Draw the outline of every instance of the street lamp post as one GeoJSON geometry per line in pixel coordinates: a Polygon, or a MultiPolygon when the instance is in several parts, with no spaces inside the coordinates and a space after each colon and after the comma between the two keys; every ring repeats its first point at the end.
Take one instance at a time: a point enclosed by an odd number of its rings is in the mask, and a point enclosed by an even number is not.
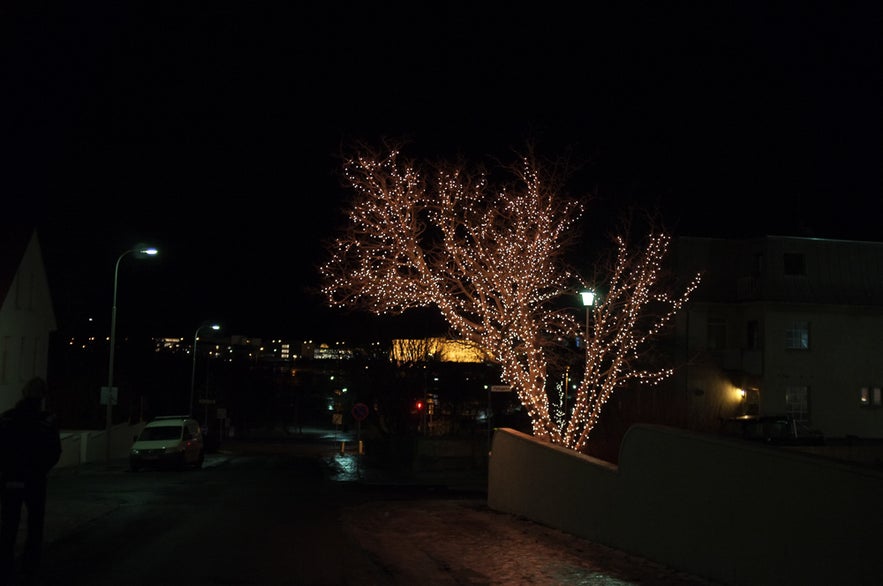
{"type": "MultiPolygon", "coordinates": [[[[590,335],[590,321],[591,309],[594,304],[595,295],[594,291],[589,289],[580,292],[582,302],[586,309],[586,323],[584,341],[584,346],[588,352],[588,347],[590,335]]],[[[565,375],[565,388],[564,399],[565,415],[567,410],[567,403],[569,390],[567,387],[567,375],[565,375]]]]}
{"type": "Polygon", "coordinates": [[[586,344],[590,336],[590,316],[591,308],[593,307],[595,294],[593,290],[585,290],[580,292],[583,304],[586,308],[586,325],[585,332],[586,344]]]}
{"type": "Polygon", "coordinates": [[[136,258],[144,258],[158,254],[157,248],[142,246],[137,246],[122,253],[118,258],[115,264],[110,336],[109,342],[110,346],[109,355],[108,380],[105,397],[106,401],[106,458],[108,462],[111,458],[111,436],[114,394],[113,379],[114,369],[115,337],[117,306],[118,274],[120,264],[123,258],[133,252],[136,258]]]}
{"type": "Polygon", "coordinates": [[[192,365],[192,371],[190,389],[190,399],[188,405],[188,414],[193,414],[193,407],[195,384],[196,367],[197,345],[199,332],[203,329],[208,327],[216,331],[220,329],[220,324],[215,324],[203,323],[195,331],[192,349],[193,356],[192,365]]]}

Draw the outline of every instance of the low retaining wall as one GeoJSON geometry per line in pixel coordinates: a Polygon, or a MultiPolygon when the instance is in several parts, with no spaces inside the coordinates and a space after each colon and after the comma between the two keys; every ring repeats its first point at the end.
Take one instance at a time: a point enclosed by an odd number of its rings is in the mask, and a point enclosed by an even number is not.
{"type": "Polygon", "coordinates": [[[771,586],[821,584],[879,585],[883,574],[883,517],[879,501],[883,496],[883,472],[831,461],[802,454],[654,425],[635,425],[626,432],[621,445],[618,466],[547,443],[511,429],[495,430],[489,464],[488,507],[512,514],[700,576],[728,585],[771,586]]]}
{"type": "Polygon", "coordinates": [[[76,466],[81,463],[81,438],[80,434],[75,432],[64,431],[60,433],[61,439],[62,451],[59,462],[56,465],[58,468],[76,466]]]}
{"type": "MultiPolygon", "coordinates": [[[[64,430],[60,432],[62,447],[61,457],[56,467],[66,467],[75,466],[88,462],[99,462],[107,460],[107,451],[106,430],[64,430]]],[[[121,424],[111,427],[111,459],[125,459],[136,435],[140,433],[146,423],[142,422],[135,424],[121,424]]]]}

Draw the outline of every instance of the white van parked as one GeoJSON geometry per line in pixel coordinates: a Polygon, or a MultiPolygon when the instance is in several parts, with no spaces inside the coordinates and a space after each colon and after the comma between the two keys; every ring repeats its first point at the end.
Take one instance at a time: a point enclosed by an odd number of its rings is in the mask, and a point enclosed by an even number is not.
{"type": "Polygon", "coordinates": [[[188,467],[201,468],[204,461],[205,450],[203,436],[198,422],[189,416],[163,416],[154,418],[144,427],[131,446],[129,456],[130,470],[137,471],[143,467],[172,467],[178,469],[188,467]]]}

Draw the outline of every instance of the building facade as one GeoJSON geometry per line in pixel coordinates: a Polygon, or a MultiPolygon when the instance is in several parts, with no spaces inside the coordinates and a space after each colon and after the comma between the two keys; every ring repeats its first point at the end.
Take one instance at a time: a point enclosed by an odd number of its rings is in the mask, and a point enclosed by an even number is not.
{"type": "Polygon", "coordinates": [[[677,332],[677,361],[682,365],[672,383],[684,392],[693,427],[709,427],[713,420],[742,415],[770,415],[789,414],[831,437],[883,438],[883,243],[774,236],[741,240],[681,237],[673,245],[671,257],[679,276],[701,272],[704,278],[689,307],[679,316],[677,332]]]}
{"type": "Polygon", "coordinates": [[[49,345],[50,334],[56,329],[55,314],[37,232],[32,228],[20,226],[4,230],[0,242],[0,411],[10,408],[21,398],[21,391],[26,381],[35,376],[47,378],[49,345]]]}

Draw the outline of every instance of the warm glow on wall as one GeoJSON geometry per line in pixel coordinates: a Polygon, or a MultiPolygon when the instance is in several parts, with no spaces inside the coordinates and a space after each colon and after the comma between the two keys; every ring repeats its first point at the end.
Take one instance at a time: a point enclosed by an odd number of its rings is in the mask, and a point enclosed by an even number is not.
{"type": "Polygon", "coordinates": [[[486,355],[475,343],[464,341],[450,340],[442,338],[428,338],[419,340],[409,339],[397,339],[392,341],[391,360],[398,362],[422,362],[431,358],[444,362],[473,363],[480,363],[486,361],[486,355]]]}
{"type": "Polygon", "coordinates": [[[744,388],[737,387],[733,386],[726,396],[728,401],[732,401],[734,403],[740,403],[745,401],[747,394],[744,388]]]}

